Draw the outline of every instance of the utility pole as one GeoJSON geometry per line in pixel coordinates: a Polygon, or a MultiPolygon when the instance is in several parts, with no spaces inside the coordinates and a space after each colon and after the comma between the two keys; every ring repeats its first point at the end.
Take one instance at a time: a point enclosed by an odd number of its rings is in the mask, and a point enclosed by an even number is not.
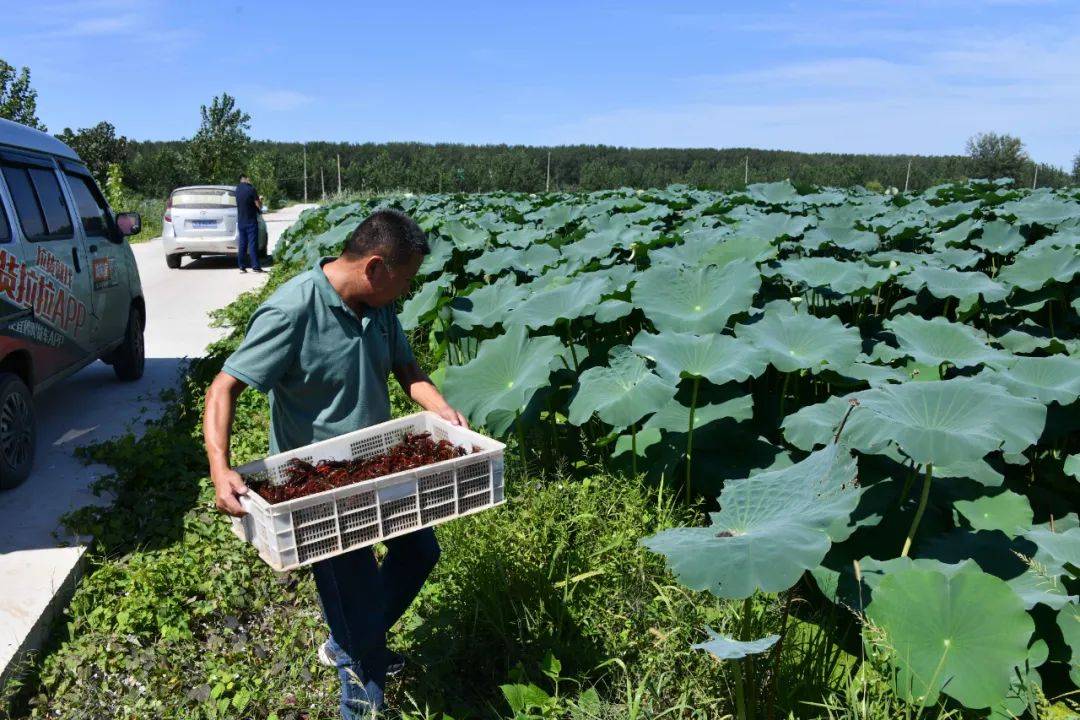
{"type": "Polygon", "coordinates": [[[748,154],[744,159],[744,185],[748,185],[748,154]]]}
{"type": "Polygon", "coordinates": [[[905,180],[903,193],[904,191],[905,195],[908,192],[910,177],[912,162],[913,161],[909,158],[905,180]]]}
{"type": "Polygon", "coordinates": [[[306,145],[305,143],[303,146],[303,190],[304,204],[308,203],[307,174],[306,145]]]}
{"type": "Polygon", "coordinates": [[[324,169],[320,165],[320,173],[321,195],[321,199],[324,200],[326,199],[325,185],[324,174],[324,169]]]}
{"type": "Polygon", "coordinates": [[[1038,173],[1039,168],[1037,164],[1035,164],[1034,175],[1032,187],[1033,190],[1035,190],[1037,181],[1038,173]]]}
{"type": "Polygon", "coordinates": [[[341,181],[341,175],[340,152],[337,155],[337,192],[339,196],[342,192],[341,181]]]}
{"type": "Polygon", "coordinates": [[[547,167],[545,189],[545,193],[550,191],[551,165],[551,154],[550,149],[547,154],[547,167]]]}

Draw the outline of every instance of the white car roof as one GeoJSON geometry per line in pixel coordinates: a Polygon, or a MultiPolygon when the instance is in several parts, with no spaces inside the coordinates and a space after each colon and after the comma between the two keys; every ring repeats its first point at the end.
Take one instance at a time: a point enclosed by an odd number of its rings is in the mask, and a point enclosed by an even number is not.
{"type": "Polygon", "coordinates": [[[64,143],[53,136],[39,130],[5,119],[0,119],[0,145],[6,145],[41,152],[82,162],[77,153],[64,143]]]}

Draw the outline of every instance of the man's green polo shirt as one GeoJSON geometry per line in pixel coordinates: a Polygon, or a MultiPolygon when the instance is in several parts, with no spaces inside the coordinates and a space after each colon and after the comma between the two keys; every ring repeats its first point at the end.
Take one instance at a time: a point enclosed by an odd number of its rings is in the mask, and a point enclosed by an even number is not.
{"type": "Polygon", "coordinates": [[[271,412],[270,454],[282,452],[389,420],[390,406],[387,382],[392,368],[414,363],[414,356],[392,305],[367,309],[360,318],[344,302],[322,271],[322,266],[334,258],[323,258],[317,266],[285,283],[256,310],[250,321],[245,339],[223,367],[224,372],[269,395],[271,412]]]}

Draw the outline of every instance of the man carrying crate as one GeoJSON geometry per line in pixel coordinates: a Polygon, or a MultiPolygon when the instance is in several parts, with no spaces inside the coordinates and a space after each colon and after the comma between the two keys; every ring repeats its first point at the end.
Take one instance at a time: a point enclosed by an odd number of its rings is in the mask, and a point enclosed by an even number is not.
{"type": "MultiPolygon", "coordinates": [[[[363,221],[346,242],[340,257],[322,259],[317,266],[282,285],[252,316],[244,340],[214,380],[207,393],[204,435],[218,509],[233,516],[244,514],[238,498],[249,490],[230,463],[229,440],[238,395],[248,386],[270,394],[270,454],[277,454],[391,419],[387,379],[391,371],[408,395],[420,406],[457,425],[468,426],[464,417],[450,406],[417,363],[394,310],[394,301],[407,292],[429,247],[422,229],[403,212],[381,209],[363,221]]],[[[341,710],[344,720],[361,717],[381,708],[386,674],[400,668],[401,659],[386,648],[386,635],[417,594],[440,556],[432,528],[386,540],[387,554],[380,566],[371,548],[362,548],[311,564],[330,637],[319,650],[320,661],[337,667],[341,686],[341,710]]]]}

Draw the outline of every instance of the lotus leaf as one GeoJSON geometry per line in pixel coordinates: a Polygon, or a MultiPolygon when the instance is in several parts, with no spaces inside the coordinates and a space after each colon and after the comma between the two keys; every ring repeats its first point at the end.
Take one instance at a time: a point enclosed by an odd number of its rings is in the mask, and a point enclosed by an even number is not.
{"type": "Polygon", "coordinates": [[[658,330],[667,331],[702,333],[722,331],[731,316],[748,310],[761,283],[761,276],[753,265],[745,261],[736,261],[722,268],[710,267],[692,269],[658,266],[641,273],[631,292],[633,305],[641,309],[658,330]]]}
{"type": "Polygon", "coordinates": [[[867,610],[868,616],[884,633],[890,659],[898,674],[895,688],[908,700],[925,706],[935,704],[942,691],[970,708],[987,708],[1002,701],[1010,690],[1013,669],[1025,661],[1034,623],[1018,597],[1004,581],[975,569],[965,569],[949,576],[939,571],[913,568],[888,573],[880,581],[867,610]]]}
{"type": "Polygon", "coordinates": [[[957,501],[954,505],[958,513],[962,515],[975,530],[999,530],[1012,537],[1024,533],[1029,529],[1034,517],[1030,504],[1025,496],[1008,491],[992,496],[983,496],[971,501],[957,501]]]}
{"type": "Polygon", "coordinates": [[[439,300],[444,294],[446,289],[452,286],[457,278],[451,273],[447,273],[426,283],[408,300],[404,303],[398,317],[402,327],[406,330],[412,330],[423,321],[427,320],[430,313],[436,309],[439,300]]]}
{"type": "Polygon", "coordinates": [[[985,344],[973,328],[964,324],[954,323],[943,317],[926,320],[914,315],[902,315],[885,321],[884,325],[896,338],[901,352],[919,362],[936,365],[948,363],[961,368],[969,367],[1001,360],[1005,354],[985,344]]]}
{"type": "Polygon", "coordinates": [[[1046,408],[1038,402],[1010,395],[1000,387],[971,379],[957,378],[945,381],[881,386],[858,394],[862,412],[852,414],[852,430],[871,434],[871,446],[886,440],[894,441],[905,454],[921,465],[929,463],[947,465],[980,459],[991,451],[1002,449],[1008,452],[1019,452],[1037,441],[1045,424],[1046,408]]]}
{"type": "Polygon", "coordinates": [[[1026,242],[1019,228],[1002,221],[994,221],[983,224],[981,236],[972,240],[971,244],[993,254],[1006,256],[1011,255],[1025,246],[1026,242]]]}
{"type": "Polygon", "coordinates": [[[497,235],[496,239],[496,243],[502,245],[507,245],[519,248],[528,248],[539,243],[551,233],[547,231],[529,227],[522,228],[504,231],[497,235]]]}
{"type": "Polygon", "coordinates": [[[751,324],[736,326],[735,331],[739,339],[749,341],[763,352],[768,362],[781,372],[793,372],[803,369],[817,370],[829,366],[842,370],[851,364],[861,351],[861,338],[857,329],[845,327],[837,317],[819,318],[814,316],[790,312],[779,312],[770,310],[764,314],[760,320],[751,324]]]}
{"type": "Polygon", "coordinates": [[[808,257],[785,260],[779,264],[778,273],[787,279],[811,288],[826,288],[835,293],[852,294],[862,290],[871,290],[889,279],[893,275],[888,269],[872,266],[856,261],[843,261],[827,257],[808,257]]]}
{"type": "Polygon", "coordinates": [[[482,342],[476,357],[465,365],[448,367],[446,371],[444,393],[448,401],[477,425],[487,425],[489,416],[498,411],[516,413],[524,411],[534,393],[548,383],[552,361],[562,350],[561,343],[553,336],[529,337],[524,327],[517,327],[496,338],[482,342]]]}
{"type": "Polygon", "coordinates": [[[747,185],[745,193],[756,201],[768,204],[782,204],[798,199],[798,193],[789,180],[770,183],[759,183],[747,185]]]}
{"type": "Polygon", "coordinates": [[[1080,272],[1080,256],[1074,248],[1044,245],[1026,249],[1015,256],[1012,263],[1003,267],[996,278],[1002,282],[1030,291],[1038,290],[1049,282],[1068,283],[1080,272]]]}
{"type": "Polygon", "coordinates": [[[438,273],[442,273],[453,258],[454,252],[454,246],[450,241],[433,236],[429,238],[429,245],[431,252],[425,256],[418,271],[417,276],[423,278],[438,273]]]}
{"type": "Polygon", "coordinates": [[[761,351],[748,342],[739,340],[731,336],[711,333],[701,336],[690,333],[664,332],[654,335],[642,330],[634,339],[632,346],[635,351],[655,362],[659,375],[676,380],[686,377],[703,377],[718,385],[731,381],[740,382],[763,373],[767,364],[761,351]]]}
{"type": "Polygon", "coordinates": [[[726,485],[719,499],[720,511],[711,515],[712,523],[710,527],[668,529],[641,542],[648,548],[662,555],[683,584],[694,590],[708,590],[719,597],[745,598],[757,591],[778,592],[790,588],[805,571],[818,565],[830,547],[836,527],[844,525],[857,504],[861,490],[856,484],[856,464],[849,451],[840,445],[833,444],[784,469],[761,473],[726,485]]]}
{"type": "Polygon", "coordinates": [[[936,298],[943,299],[951,297],[962,299],[980,295],[988,302],[996,302],[1004,299],[1009,294],[1009,289],[994,281],[982,272],[964,272],[949,268],[940,268],[929,266],[918,266],[911,273],[901,276],[899,283],[913,293],[925,287],[936,298]]]}
{"type": "MultiPolygon", "coordinates": [[[[753,411],[753,398],[749,395],[741,395],[722,402],[696,406],[694,413],[694,429],[697,430],[721,419],[740,421],[751,419],[753,411]]],[[[690,408],[675,399],[671,399],[667,404],[661,407],[644,423],[643,428],[660,430],[676,433],[685,433],[689,430],[690,408]]]]}
{"type": "Polygon", "coordinates": [[[604,422],[618,429],[624,428],[636,423],[644,416],[673,399],[675,395],[675,386],[650,372],[644,360],[626,346],[615,346],[609,353],[609,367],[595,367],[584,371],[579,378],[579,387],[570,404],[568,418],[571,424],[581,425],[595,414],[604,422]]]}
{"type": "Polygon", "coordinates": [[[504,322],[509,325],[524,325],[533,329],[553,326],[560,320],[571,320],[592,314],[600,302],[602,295],[609,290],[609,281],[607,277],[591,275],[582,275],[568,279],[564,284],[552,286],[529,295],[524,301],[519,304],[504,322]]]}
{"type": "Polygon", "coordinates": [[[783,213],[770,213],[755,216],[739,224],[738,231],[739,235],[755,237],[770,241],[784,237],[798,237],[810,226],[814,224],[814,220],[804,216],[794,216],[783,213]]]}
{"type": "Polygon", "coordinates": [[[632,312],[634,308],[632,304],[623,300],[609,299],[602,302],[598,305],[594,316],[597,322],[602,323],[612,322],[628,315],[632,312]]]}
{"type": "Polygon", "coordinates": [[[771,241],[756,237],[739,234],[723,237],[718,242],[702,252],[696,263],[688,263],[700,266],[713,265],[721,268],[739,260],[745,260],[756,264],[767,260],[776,257],[778,251],[771,241]]]}
{"type": "Polygon", "coordinates": [[[936,249],[942,249],[951,245],[958,245],[962,244],[970,237],[971,233],[980,228],[982,224],[979,220],[967,219],[948,229],[935,233],[933,239],[933,244],[936,249]]]}
{"type": "Polygon", "coordinates": [[[513,308],[523,300],[527,293],[525,286],[516,286],[513,276],[505,276],[490,285],[481,287],[466,295],[455,298],[451,303],[452,312],[451,316],[453,324],[458,327],[467,330],[477,327],[492,327],[500,323],[505,324],[513,308]]]}
{"type": "Polygon", "coordinates": [[[707,651],[719,660],[737,660],[752,655],[764,653],[774,646],[779,639],[779,635],[769,635],[760,639],[748,641],[740,641],[732,639],[708,629],[709,641],[692,645],[692,649],[707,651]]]}
{"type": "MultiPolygon", "coordinates": [[[[832,441],[839,426],[850,406],[850,401],[859,397],[859,392],[845,397],[830,396],[825,402],[807,406],[794,413],[787,415],[782,424],[782,428],[785,439],[795,447],[805,451],[809,451],[832,441]]],[[[873,452],[881,450],[889,440],[878,437],[872,428],[858,421],[865,411],[857,407],[853,412],[844,430],[844,441],[850,445],[866,452],[873,452]]]]}
{"type": "Polygon", "coordinates": [[[1080,395],[1080,359],[1062,355],[1054,355],[1047,357],[1014,357],[996,365],[997,372],[985,372],[979,376],[990,382],[1001,385],[1017,396],[1033,398],[1044,404],[1056,402],[1062,405],[1068,405],[1076,401],[1080,395]]]}
{"type": "Polygon", "coordinates": [[[454,220],[443,224],[440,229],[440,233],[449,238],[455,247],[461,251],[468,252],[483,249],[489,242],[490,234],[487,230],[470,227],[458,220],[454,220]]]}

